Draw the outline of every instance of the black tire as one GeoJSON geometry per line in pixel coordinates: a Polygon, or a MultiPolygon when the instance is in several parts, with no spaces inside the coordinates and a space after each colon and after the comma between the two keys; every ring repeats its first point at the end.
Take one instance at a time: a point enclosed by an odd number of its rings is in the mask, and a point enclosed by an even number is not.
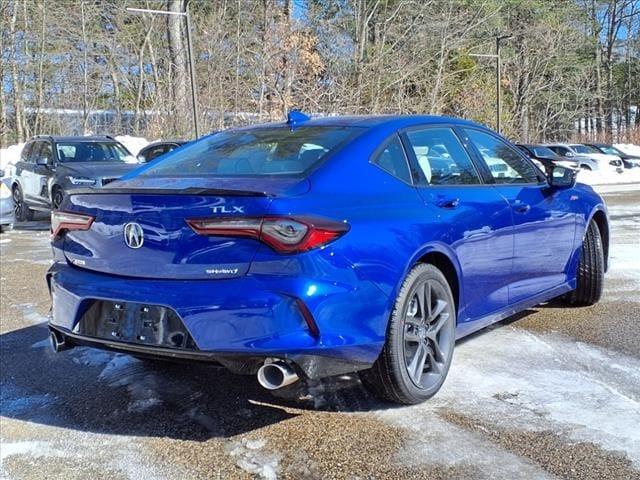
{"type": "Polygon", "coordinates": [[[13,198],[15,206],[15,213],[16,221],[22,222],[27,221],[31,221],[34,217],[34,212],[25,204],[23,193],[20,186],[16,184],[13,188],[13,198]]]}
{"type": "Polygon", "coordinates": [[[587,306],[595,304],[600,300],[603,290],[605,265],[603,244],[599,229],[596,223],[592,221],[588,227],[582,244],[579,262],[577,270],[577,288],[568,295],[569,304],[579,306],[587,306]]]}
{"type": "Polygon", "coordinates": [[[51,202],[52,206],[52,210],[58,210],[64,198],[64,194],[61,188],[57,186],[54,186],[52,190],[52,198],[51,202]]]}
{"type": "Polygon", "coordinates": [[[447,280],[440,270],[431,265],[419,264],[411,270],[404,281],[397,298],[388,326],[386,340],[383,350],[371,369],[359,372],[362,382],[372,393],[382,399],[406,405],[421,403],[436,394],[444,382],[451,364],[455,342],[456,315],[454,298],[447,280]],[[414,374],[410,373],[420,350],[422,341],[426,341],[425,359],[422,365],[422,370],[414,369],[414,374]],[[418,338],[414,357],[409,347],[413,337],[418,338]],[[419,291],[426,291],[427,287],[431,290],[422,297],[428,299],[420,303],[419,298],[419,291]],[[427,318],[432,318],[419,326],[420,321],[427,318]],[[424,311],[420,312],[422,305],[428,305],[424,311]],[[412,357],[412,361],[408,363],[408,357],[412,357]]]}
{"type": "Polygon", "coordinates": [[[592,168],[590,166],[583,164],[579,167],[583,170],[590,171],[592,171],[592,168]]]}

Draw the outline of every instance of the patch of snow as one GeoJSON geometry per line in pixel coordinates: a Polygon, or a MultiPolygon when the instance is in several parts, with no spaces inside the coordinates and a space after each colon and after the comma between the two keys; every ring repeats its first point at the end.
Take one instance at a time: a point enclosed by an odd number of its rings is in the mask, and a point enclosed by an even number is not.
{"type": "Polygon", "coordinates": [[[11,165],[15,165],[19,159],[23,148],[26,143],[18,143],[10,146],[6,148],[0,149],[0,169],[5,170],[6,176],[11,176],[11,165]]]}
{"type": "Polygon", "coordinates": [[[577,181],[583,183],[590,185],[601,185],[624,184],[636,184],[640,183],[640,168],[635,168],[631,169],[624,169],[621,173],[617,173],[615,170],[598,170],[594,171],[584,170],[580,170],[577,177],[577,181]]]}
{"type": "Polygon", "coordinates": [[[230,455],[237,458],[236,465],[243,470],[263,480],[277,480],[278,466],[280,458],[279,454],[264,452],[263,449],[266,445],[266,441],[259,439],[253,440],[243,439],[239,442],[235,442],[230,445],[227,450],[230,455]]]}
{"type": "Polygon", "coordinates": [[[142,137],[137,137],[126,135],[116,136],[115,139],[124,145],[134,156],[138,154],[144,147],[150,143],[149,141],[142,137]]]}
{"type": "Polygon", "coordinates": [[[0,448],[0,468],[2,468],[4,462],[8,457],[18,455],[27,455],[35,457],[44,455],[47,450],[48,444],[44,442],[36,441],[30,441],[8,442],[2,440],[2,448],[0,448]]]}
{"type": "MultiPolygon", "coordinates": [[[[437,443],[446,435],[437,429],[437,411],[443,407],[476,418],[483,419],[501,428],[540,431],[552,431],[566,436],[572,441],[592,442],[607,450],[624,452],[637,467],[640,461],[640,360],[554,335],[536,335],[513,327],[503,326],[486,331],[471,340],[457,345],[451,370],[442,390],[428,402],[417,406],[391,410],[381,413],[382,418],[409,428],[417,429],[416,441],[422,455],[428,455],[428,460],[445,464],[451,461],[451,449],[437,443]]],[[[476,448],[455,451],[459,461],[476,462],[476,448]]],[[[494,458],[494,464],[505,464],[504,458],[494,458]]],[[[456,429],[446,425],[447,431],[456,429]]],[[[467,445],[463,440],[458,445],[467,445]]]]}
{"type": "Polygon", "coordinates": [[[77,347],[69,352],[73,355],[72,359],[74,363],[89,366],[94,366],[94,367],[106,365],[112,360],[115,354],[106,351],[88,347],[77,347]]]}
{"type": "Polygon", "coordinates": [[[109,385],[113,387],[126,387],[131,399],[128,409],[131,412],[140,412],[155,406],[162,404],[162,400],[158,397],[157,391],[160,383],[155,375],[145,369],[143,363],[127,355],[119,354],[115,354],[107,364],[99,376],[100,379],[109,381],[109,385]]]}
{"type": "Polygon", "coordinates": [[[39,349],[40,348],[49,348],[50,346],[50,340],[47,338],[44,339],[33,344],[32,344],[31,348],[39,349]]]}
{"type": "Polygon", "coordinates": [[[640,156],[640,147],[639,145],[629,144],[614,144],[614,148],[615,147],[624,153],[628,154],[629,155],[640,156]]]}

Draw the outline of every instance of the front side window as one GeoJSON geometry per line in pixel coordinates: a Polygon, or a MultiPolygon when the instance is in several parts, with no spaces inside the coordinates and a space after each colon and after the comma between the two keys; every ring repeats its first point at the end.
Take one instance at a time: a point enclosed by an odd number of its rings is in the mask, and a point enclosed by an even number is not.
{"type": "Polygon", "coordinates": [[[592,147],[585,145],[572,145],[573,150],[577,153],[582,154],[586,154],[601,153],[596,149],[592,147]]]}
{"type": "Polygon", "coordinates": [[[398,137],[394,136],[372,160],[372,162],[392,175],[407,183],[411,183],[411,177],[403,147],[398,137]]]}
{"type": "Polygon", "coordinates": [[[297,176],[305,174],[326,159],[333,152],[364,130],[354,127],[301,127],[293,129],[283,127],[260,127],[222,132],[206,137],[187,146],[144,170],[140,175],[149,176],[297,176]]]}
{"type": "Polygon", "coordinates": [[[85,142],[61,142],[56,144],[56,148],[59,160],[64,163],[79,162],[120,162],[135,163],[136,159],[130,155],[128,151],[119,144],[114,142],[85,142]]]}
{"type": "Polygon", "coordinates": [[[406,133],[420,168],[429,185],[453,185],[476,184],[480,183],[480,179],[467,152],[452,130],[448,128],[428,128],[421,130],[412,130],[406,133]]]}
{"type": "Polygon", "coordinates": [[[488,167],[496,183],[506,184],[513,183],[538,183],[538,176],[534,167],[522,157],[506,143],[494,136],[474,129],[465,129],[465,131],[474,145],[480,153],[484,161],[488,167]]]}
{"type": "Polygon", "coordinates": [[[49,164],[53,163],[53,153],[51,144],[46,141],[42,143],[42,146],[38,155],[39,158],[45,160],[47,164],[49,164]]]}

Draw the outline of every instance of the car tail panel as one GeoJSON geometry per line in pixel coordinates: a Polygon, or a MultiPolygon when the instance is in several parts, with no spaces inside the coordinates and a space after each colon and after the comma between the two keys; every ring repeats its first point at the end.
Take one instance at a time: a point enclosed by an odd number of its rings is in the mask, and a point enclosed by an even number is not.
{"type": "Polygon", "coordinates": [[[252,238],[233,236],[205,236],[197,234],[185,221],[190,218],[207,217],[220,218],[244,216],[248,218],[260,218],[267,213],[271,200],[269,195],[243,192],[228,192],[224,195],[138,192],[126,193],[119,189],[117,193],[81,194],[72,195],[65,207],[72,213],[88,215],[93,218],[90,228],[82,230],[71,229],[57,233],[53,245],[63,248],[66,259],[74,266],[101,272],[130,277],[188,279],[230,278],[245,275],[260,242],[252,238]]]}

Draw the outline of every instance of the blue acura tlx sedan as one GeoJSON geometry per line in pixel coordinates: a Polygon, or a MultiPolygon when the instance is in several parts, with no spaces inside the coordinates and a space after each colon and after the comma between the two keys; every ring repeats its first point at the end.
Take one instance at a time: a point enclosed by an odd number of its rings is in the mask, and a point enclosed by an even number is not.
{"type": "Polygon", "coordinates": [[[293,111],[285,122],[229,130],[206,137],[145,166],[100,190],[71,191],[52,218],[53,265],[47,274],[53,304],[50,325],[52,346],[57,352],[80,344],[128,353],[135,356],[216,362],[237,373],[257,375],[260,385],[273,390],[300,380],[357,372],[366,386],[383,399],[408,405],[424,401],[439,391],[451,365],[455,340],[525,309],[560,296],[569,305],[591,305],[600,299],[608,259],[609,223],[604,202],[590,187],[576,183],[576,171],[556,165],[543,173],[515,146],[485,127],[459,119],[429,116],[358,116],[313,119],[293,111]]]}

